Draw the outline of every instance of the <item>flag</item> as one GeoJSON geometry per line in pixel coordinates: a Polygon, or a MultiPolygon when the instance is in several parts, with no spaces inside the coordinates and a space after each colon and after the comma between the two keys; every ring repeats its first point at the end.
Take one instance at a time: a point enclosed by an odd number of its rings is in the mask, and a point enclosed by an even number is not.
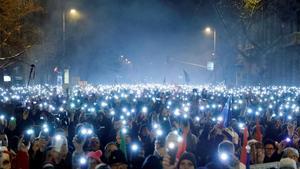
{"type": "Polygon", "coordinates": [[[178,150],[176,156],[177,159],[179,159],[182,154],[186,151],[187,145],[187,137],[188,131],[189,130],[185,129],[184,128],[182,136],[182,140],[179,144],[178,146],[178,150]]]}
{"type": "Polygon", "coordinates": [[[185,83],[188,84],[189,84],[190,80],[190,78],[188,74],[185,70],[183,70],[185,79],[185,83]]]}
{"type": "Polygon", "coordinates": [[[230,107],[231,101],[231,97],[229,97],[221,113],[221,114],[223,118],[223,127],[228,127],[229,124],[231,120],[231,114],[230,107]]]}
{"type": "Polygon", "coordinates": [[[248,136],[248,130],[246,126],[244,129],[243,140],[243,144],[240,158],[240,162],[247,166],[247,152],[248,136]]]}
{"type": "Polygon", "coordinates": [[[120,131],[120,136],[121,140],[120,145],[120,150],[124,153],[126,160],[127,158],[127,154],[126,143],[124,134],[120,131]]]}
{"type": "Polygon", "coordinates": [[[257,117],[256,123],[256,127],[255,138],[258,142],[262,142],[262,136],[263,138],[261,131],[261,129],[258,118],[257,117]]]}

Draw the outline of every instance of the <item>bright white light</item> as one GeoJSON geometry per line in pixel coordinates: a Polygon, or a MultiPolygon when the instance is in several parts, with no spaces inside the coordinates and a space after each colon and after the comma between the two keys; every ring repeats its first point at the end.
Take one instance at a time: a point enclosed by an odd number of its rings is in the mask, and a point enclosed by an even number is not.
{"type": "Polygon", "coordinates": [[[5,116],[4,115],[0,115],[0,119],[3,120],[5,119],[5,116]]]}
{"type": "Polygon", "coordinates": [[[75,108],[75,104],[73,103],[71,103],[70,106],[72,109],[75,108]]]}
{"type": "Polygon", "coordinates": [[[91,129],[87,129],[87,135],[91,135],[93,132],[93,130],[91,129]]]}
{"type": "Polygon", "coordinates": [[[283,114],[282,111],[281,113],[280,111],[279,116],[281,116],[282,118],[283,114]]]}
{"type": "Polygon", "coordinates": [[[13,121],[15,120],[15,117],[11,117],[10,120],[13,121]]]}
{"type": "Polygon", "coordinates": [[[189,107],[184,107],[184,111],[187,112],[189,111],[189,107]]]}
{"type": "Polygon", "coordinates": [[[292,120],[292,116],[290,115],[287,116],[288,120],[292,120]]]}
{"type": "Polygon", "coordinates": [[[59,109],[60,112],[63,112],[64,110],[61,106],[59,109]]]}
{"type": "Polygon", "coordinates": [[[82,157],[81,157],[79,161],[81,165],[85,165],[87,161],[86,158],[82,157]]]}
{"type": "Polygon", "coordinates": [[[188,115],[186,114],[183,115],[184,118],[188,118],[188,115]]]}
{"type": "Polygon", "coordinates": [[[220,158],[223,162],[224,161],[228,160],[228,154],[224,153],[223,153],[220,154],[220,158]]]}
{"type": "Polygon", "coordinates": [[[60,135],[56,135],[55,138],[56,141],[58,141],[62,140],[62,136],[60,135]]]}
{"type": "Polygon", "coordinates": [[[125,128],[123,128],[122,131],[123,134],[126,134],[127,133],[127,129],[125,128]]]}
{"type": "Polygon", "coordinates": [[[200,110],[202,111],[206,108],[204,106],[200,106],[200,110]]]}
{"type": "Polygon", "coordinates": [[[29,135],[31,135],[35,132],[34,131],[33,129],[29,129],[25,132],[29,135]]]}
{"type": "Polygon", "coordinates": [[[212,29],[210,27],[206,27],[205,30],[206,35],[207,34],[211,34],[212,33],[212,29]]]}
{"type": "Polygon", "coordinates": [[[132,151],[137,151],[138,149],[138,145],[137,144],[133,144],[131,147],[132,151]]]}
{"type": "Polygon", "coordinates": [[[49,129],[47,128],[43,128],[43,130],[45,133],[49,132],[49,129]]]}
{"type": "Polygon", "coordinates": [[[110,113],[111,115],[115,115],[115,111],[113,109],[110,113]]]}
{"type": "Polygon", "coordinates": [[[244,129],[245,127],[243,123],[239,123],[239,127],[240,129],[244,129]]]}
{"type": "Polygon", "coordinates": [[[156,132],[157,136],[161,136],[163,133],[163,131],[161,129],[157,129],[156,132]]]}
{"type": "Polygon", "coordinates": [[[47,124],[42,124],[44,125],[41,127],[46,128],[49,126],[47,124]]]}
{"type": "Polygon", "coordinates": [[[252,109],[248,108],[247,111],[250,115],[253,111],[252,109]]]}
{"type": "Polygon", "coordinates": [[[195,120],[196,118],[196,121],[200,121],[200,117],[196,116],[195,120]]]}
{"type": "Polygon", "coordinates": [[[175,143],[174,142],[170,142],[168,145],[169,150],[170,149],[174,149],[175,147],[175,143]]]}
{"type": "Polygon", "coordinates": [[[105,102],[101,102],[101,107],[105,107],[109,105],[105,102]]]}
{"type": "Polygon", "coordinates": [[[142,109],[143,114],[144,113],[147,113],[148,112],[148,108],[144,106],[142,109]]]}
{"type": "Polygon", "coordinates": [[[159,125],[155,123],[154,125],[153,123],[153,128],[156,129],[160,126],[159,125]]]}
{"type": "Polygon", "coordinates": [[[6,82],[11,82],[11,77],[7,75],[4,75],[3,77],[3,81],[6,82]]]}
{"type": "Polygon", "coordinates": [[[175,110],[174,112],[175,116],[179,116],[180,114],[180,110],[179,109],[175,109],[175,110]]]}
{"type": "Polygon", "coordinates": [[[123,109],[122,107],[122,112],[125,113],[127,112],[127,108],[125,106],[123,109]]]}
{"type": "Polygon", "coordinates": [[[242,100],[238,100],[239,105],[240,104],[243,104],[243,101],[242,100]]]}
{"type": "Polygon", "coordinates": [[[179,143],[183,141],[183,138],[180,136],[178,136],[177,140],[179,143]]]}
{"type": "Polygon", "coordinates": [[[88,131],[86,130],[88,129],[82,128],[80,131],[80,132],[82,135],[86,135],[88,131]]]}
{"type": "Polygon", "coordinates": [[[222,120],[223,122],[223,117],[222,116],[218,116],[217,119],[217,121],[221,122],[222,120]]]}

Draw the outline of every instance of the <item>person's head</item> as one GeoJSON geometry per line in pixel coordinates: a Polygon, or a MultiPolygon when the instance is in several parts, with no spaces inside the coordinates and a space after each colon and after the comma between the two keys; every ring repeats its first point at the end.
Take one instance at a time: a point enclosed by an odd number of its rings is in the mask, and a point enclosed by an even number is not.
{"type": "Polygon", "coordinates": [[[39,133],[38,139],[39,137],[39,143],[40,149],[41,151],[45,151],[46,147],[47,149],[47,145],[48,145],[50,140],[49,133],[42,131],[39,133]]]}
{"type": "Polygon", "coordinates": [[[282,158],[279,163],[279,165],[280,169],[297,169],[297,166],[295,161],[289,158],[282,158]]]}
{"type": "Polygon", "coordinates": [[[3,147],[5,146],[1,147],[0,148],[0,168],[3,169],[11,169],[11,161],[10,154],[7,148],[8,147],[3,147]]]}
{"type": "Polygon", "coordinates": [[[144,161],[142,165],[142,169],[161,169],[163,168],[161,162],[159,158],[153,155],[151,155],[147,157],[144,161]]]}
{"type": "Polygon", "coordinates": [[[110,169],[112,168],[108,165],[103,163],[99,164],[94,168],[97,169],[110,169]]]}
{"type": "Polygon", "coordinates": [[[141,137],[143,137],[148,136],[150,132],[149,131],[148,127],[146,125],[142,125],[144,126],[141,126],[140,131],[139,133],[141,137]]]}
{"type": "Polygon", "coordinates": [[[100,159],[102,155],[102,154],[101,150],[97,150],[99,151],[92,151],[87,154],[88,162],[87,160],[88,164],[88,169],[95,169],[97,165],[101,163],[101,159],[100,159]]]}
{"type": "Polygon", "coordinates": [[[289,158],[295,160],[295,162],[298,162],[299,157],[299,153],[297,149],[290,147],[286,148],[285,148],[283,152],[282,158],[289,158]]]}
{"type": "Polygon", "coordinates": [[[234,155],[235,151],[235,148],[233,143],[227,140],[225,140],[221,142],[218,146],[218,151],[219,153],[226,152],[228,154],[234,155]]]}
{"type": "Polygon", "coordinates": [[[275,142],[272,140],[266,140],[264,144],[265,153],[265,157],[266,156],[269,158],[273,155],[276,150],[275,146],[275,142]]]}
{"type": "Polygon", "coordinates": [[[275,125],[274,125],[276,129],[280,129],[281,125],[281,121],[280,120],[276,120],[275,123],[275,125]]]}
{"type": "Polygon", "coordinates": [[[7,147],[8,145],[8,139],[6,134],[2,133],[0,135],[0,143],[2,143],[1,147],[2,146],[3,146],[7,147]]]}
{"type": "Polygon", "coordinates": [[[53,146],[49,146],[46,150],[46,161],[51,163],[54,164],[59,164],[61,160],[61,156],[59,151],[57,151],[57,149],[53,146]]]}
{"type": "Polygon", "coordinates": [[[28,110],[24,110],[26,111],[23,111],[22,118],[23,120],[27,120],[29,115],[29,111],[28,110]]]}
{"type": "Polygon", "coordinates": [[[104,154],[106,159],[110,159],[109,158],[111,154],[111,152],[116,151],[114,150],[118,150],[118,149],[117,145],[113,142],[111,142],[106,145],[104,151],[106,152],[104,154]]]}
{"type": "Polygon", "coordinates": [[[121,150],[116,150],[112,152],[111,155],[108,160],[108,163],[112,169],[127,169],[128,166],[127,165],[125,156],[121,150]]]}
{"type": "Polygon", "coordinates": [[[183,153],[181,156],[177,165],[177,169],[195,169],[197,168],[196,161],[196,160],[195,156],[191,153],[183,153]]]}
{"type": "Polygon", "coordinates": [[[262,143],[258,142],[253,142],[255,143],[248,143],[248,144],[250,147],[251,162],[254,164],[259,164],[263,163],[265,155],[264,150],[264,145],[262,143]]]}
{"type": "Polygon", "coordinates": [[[157,137],[155,141],[155,150],[158,154],[159,153],[160,156],[164,156],[165,150],[165,139],[162,137],[157,137]]]}
{"type": "Polygon", "coordinates": [[[60,134],[55,135],[52,139],[52,143],[51,143],[52,145],[61,156],[66,157],[66,156],[68,153],[68,142],[66,137],[60,134]]]}
{"type": "Polygon", "coordinates": [[[99,138],[95,135],[94,136],[90,138],[89,143],[89,147],[91,151],[96,151],[100,149],[100,142],[99,138]]]}

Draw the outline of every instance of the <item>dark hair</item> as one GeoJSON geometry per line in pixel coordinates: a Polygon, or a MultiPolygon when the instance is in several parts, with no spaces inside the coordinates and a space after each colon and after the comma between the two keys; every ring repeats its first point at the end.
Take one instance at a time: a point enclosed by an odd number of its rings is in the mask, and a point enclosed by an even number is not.
{"type": "Polygon", "coordinates": [[[275,142],[273,140],[269,139],[268,139],[264,142],[264,146],[267,146],[265,145],[269,144],[273,145],[274,149],[276,147],[275,142]]]}
{"type": "Polygon", "coordinates": [[[144,161],[142,165],[142,169],[161,169],[163,168],[160,160],[157,156],[151,155],[149,155],[144,161]]]}

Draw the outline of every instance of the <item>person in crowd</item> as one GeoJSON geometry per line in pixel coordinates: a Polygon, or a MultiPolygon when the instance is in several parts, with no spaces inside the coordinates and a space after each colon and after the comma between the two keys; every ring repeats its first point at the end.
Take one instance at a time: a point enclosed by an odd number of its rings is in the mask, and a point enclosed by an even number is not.
{"type": "Polygon", "coordinates": [[[297,166],[295,161],[289,158],[282,158],[280,161],[279,165],[280,169],[297,169],[297,166]]]}
{"type": "Polygon", "coordinates": [[[161,161],[157,156],[153,155],[149,155],[145,160],[142,165],[141,169],[163,169],[161,161]]]}
{"type": "Polygon", "coordinates": [[[107,144],[106,145],[104,151],[104,161],[107,162],[110,157],[112,152],[116,150],[118,150],[118,148],[115,142],[111,142],[107,144]]]}
{"type": "Polygon", "coordinates": [[[290,147],[288,147],[284,149],[282,156],[282,158],[289,158],[293,160],[297,163],[298,163],[299,157],[299,153],[297,149],[290,147]]]}
{"type": "Polygon", "coordinates": [[[189,153],[183,153],[179,159],[178,163],[177,164],[177,169],[195,169],[197,168],[197,164],[196,159],[194,155],[195,154],[189,153]]]}
{"type": "Polygon", "coordinates": [[[58,151],[57,147],[53,146],[49,146],[48,148],[47,146],[46,153],[46,158],[44,163],[43,164],[42,168],[45,169],[56,169],[59,167],[57,167],[61,160],[61,158],[59,150],[58,151]]]}
{"type": "Polygon", "coordinates": [[[153,155],[155,156],[162,161],[163,158],[166,152],[165,145],[165,138],[161,137],[157,137],[155,141],[155,147],[153,155]]]}
{"type": "Polygon", "coordinates": [[[250,147],[250,156],[251,156],[250,158],[251,164],[260,164],[264,163],[265,154],[264,145],[260,142],[255,141],[253,140],[252,142],[248,142],[248,144],[250,147]]]}
{"type": "Polygon", "coordinates": [[[88,160],[87,164],[88,162],[88,169],[96,169],[96,166],[101,163],[101,161],[102,151],[98,150],[97,151],[93,151],[88,153],[87,156],[88,160]]]}
{"type": "Polygon", "coordinates": [[[123,152],[120,150],[116,150],[112,152],[110,157],[108,161],[109,166],[110,164],[111,169],[127,169],[128,167],[128,165],[125,157],[123,152]]]}
{"type": "Polygon", "coordinates": [[[227,140],[225,140],[221,142],[218,147],[218,151],[219,161],[224,165],[229,167],[230,168],[237,168],[244,169],[246,168],[244,164],[240,163],[239,159],[235,156],[235,148],[233,143],[227,140]]]}
{"type": "MultiPolygon", "coordinates": [[[[280,149],[279,151],[276,146],[274,141],[272,140],[266,140],[264,144],[265,154],[264,163],[279,161],[281,157],[280,151],[279,153],[280,149]]],[[[283,141],[281,144],[285,144],[283,141]]]]}
{"type": "Polygon", "coordinates": [[[0,168],[3,169],[11,169],[12,167],[11,161],[10,154],[7,148],[8,147],[2,146],[0,148],[0,168]]]}

